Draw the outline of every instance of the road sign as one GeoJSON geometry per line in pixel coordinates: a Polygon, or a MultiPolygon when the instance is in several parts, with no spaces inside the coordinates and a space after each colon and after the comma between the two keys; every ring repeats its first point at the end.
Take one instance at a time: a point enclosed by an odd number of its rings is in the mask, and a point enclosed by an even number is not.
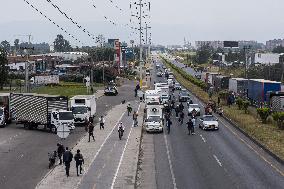
{"type": "Polygon", "coordinates": [[[65,139],[69,136],[70,132],[70,130],[68,126],[66,125],[61,125],[57,127],[57,134],[61,139],[65,139]]]}

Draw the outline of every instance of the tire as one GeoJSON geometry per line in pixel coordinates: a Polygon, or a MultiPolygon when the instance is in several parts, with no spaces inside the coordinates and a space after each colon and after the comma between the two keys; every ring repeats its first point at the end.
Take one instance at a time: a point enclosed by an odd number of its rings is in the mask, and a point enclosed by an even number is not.
{"type": "Polygon", "coordinates": [[[53,124],[50,130],[52,133],[57,134],[57,130],[55,126],[53,124]]]}

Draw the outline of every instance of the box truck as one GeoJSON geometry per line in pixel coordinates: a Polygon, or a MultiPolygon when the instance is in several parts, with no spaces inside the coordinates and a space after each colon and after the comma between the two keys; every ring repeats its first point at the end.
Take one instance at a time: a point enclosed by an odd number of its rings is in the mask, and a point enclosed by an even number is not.
{"type": "Polygon", "coordinates": [[[17,122],[17,124],[23,124],[25,128],[34,129],[38,129],[41,125],[45,130],[49,130],[52,132],[56,133],[58,127],[62,125],[68,126],[70,130],[75,129],[74,122],[74,117],[72,111],[68,111],[68,98],[64,96],[47,95],[43,95],[31,93],[11,93],[10,99],[11,101],[11,110],[14,118],[17,122]]]}
{"type": "Polygon", "coordinates": [[[73,113],[75,122],[76,124],[80,124],[85,123],[86,120],[89,120],[90,117],[94,117],[96,113],[96,100],[95,95],[79,95],[71,98],[71,109],[73,113]]]}

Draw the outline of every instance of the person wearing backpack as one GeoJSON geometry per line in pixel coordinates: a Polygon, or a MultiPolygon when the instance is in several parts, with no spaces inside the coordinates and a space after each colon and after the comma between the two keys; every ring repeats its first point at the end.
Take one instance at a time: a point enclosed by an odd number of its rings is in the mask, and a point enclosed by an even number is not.
{"type": "Polygon", "coordinates": [[[66,149],[63,155],[63,161],[65,165],[66,173],[67,177],[69,177],[70,164],[73,158],[73,156],[72,152],[68,150],[68,147],[66,147],[66,149]]]}
{"type": "Polygon", "coordinates": [[[82,154],[81,154],[79,149],[78,148],[76,155],[75,153],[74,159],[76,163],[76,168],[77,176],[79,176],[79,167],[80,169],[80,174],[82,174],[82,164],[84,164],[84,159],[82,154]]]}

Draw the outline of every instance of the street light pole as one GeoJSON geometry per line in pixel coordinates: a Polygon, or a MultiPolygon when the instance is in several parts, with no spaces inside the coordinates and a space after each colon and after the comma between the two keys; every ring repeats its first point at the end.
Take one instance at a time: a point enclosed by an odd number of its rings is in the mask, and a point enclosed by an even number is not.
{"type": "Polygon", "coordinates": [[[142,50],[143,52],[142,45],[142,0],[139,0],[140,13],[138,14],[140,14],[139,19],[139,23],[140,39],[140,54],[139,61],[140,77],[140,86],[142,89],[142,50]]]}

